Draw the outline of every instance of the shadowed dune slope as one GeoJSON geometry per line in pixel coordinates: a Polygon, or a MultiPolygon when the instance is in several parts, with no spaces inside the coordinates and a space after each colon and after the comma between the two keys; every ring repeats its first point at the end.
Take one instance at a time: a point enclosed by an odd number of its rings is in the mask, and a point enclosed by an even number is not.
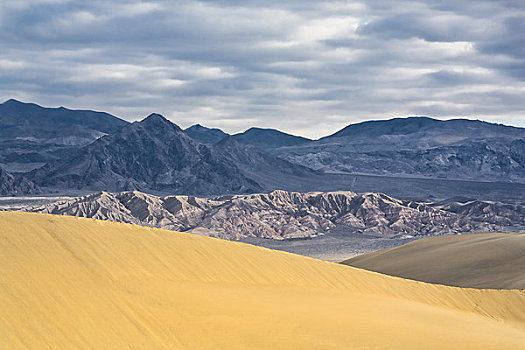
{"type": "Polygon", "coordinates": [[[0,348],[65,349],[125,349],[342,349],[361,348],[443,349],[447,348],[478,349],[520,349],[525,343],[525,291],[464,289],[411,281],[345,266],[234,242],[158,229],[79,218],[30,213],[0,212],[0,348]]]}
{"type": "Polygon", "coordinates": [[[463,287],[505,289],[525,289],[525,234],[513,233],[498,233],[496,234],[474,234],[436,237],[421,239],[399,247],[369,253],[346,260],[343,264],[396,276],[422,281],[463,287]]]}

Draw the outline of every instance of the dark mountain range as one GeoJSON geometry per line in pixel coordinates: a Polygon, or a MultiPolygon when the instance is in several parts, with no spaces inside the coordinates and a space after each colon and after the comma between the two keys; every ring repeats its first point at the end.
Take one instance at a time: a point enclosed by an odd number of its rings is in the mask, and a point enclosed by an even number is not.
{"type": "Polygon", "coordinates": [[[241,143],[261,148],[272,148],[302,145],[312,140],[306,138],[292,135],[273,129],[257,128],[253,127],[242,133],[231,135],[235,140],[241,143]]]}
{"type": "Polygon", "coordinates": [[[196,141],[207,144],[216,144],[227,136],[231,136],[236,141],[241,144],[252,146],[259,148],[264,149],[301,145],[312,140],[302,137],[296,136],[282,132],[278,130],[253,127],[241,133],[230,135],[219,129],[205,127],[199,124],[197,124],[185,129],[185,132],[196,141]]]}
{"type": "Polygon", "coordinates": [[[127,189],[137,189],[191,193],[251,192],[262,189],[257,183],[245,177],[232,161],[228,160],[215,150],[197,142],[186,135],[179,127],[157,114],[152,114],[143,120],[127,125],[115,133],[102,137],[91,144],[80,149],[73,155],[49,164],[28,174],[41,186],[65,188],[85,188],[118,190],[127,189]]]}
{"type": "MultiPolygon", "coordinates": [[[[457,119],[444,121],[425,117],[409,117],[352,124],[333,134],[315,141],[291,135],[272,129],[252,128],[243,133],[232,135],[233,139],[240,143],[253,146],[293,163],[328,173],[345,173],[409,177],[424,177],[461,180],[525,182],[525,129],[475,120],[457,119]]],[[[226,134],[219,130],[195,126],[194,138],[201,142],[218,143],[226,134]]]]}
{"type": "Polygon", "coordinates": [[[40,166],[49,161],[60,158],[73,150],[90,143],[102,136],[116,131],[129,123],[123,120],[106,113],[83,110],[70,110],[63,107],[57,108],[46,108],[30,103],[24,103],[12,99],[0,104],[0,162],[9,169],[24,171],[40,166]]]}
{"type": "Polygon", "coordinates": [[[196,124],[184,130],[186,134],[195,140],[201,143],[208,144],[216,144],[228,135],[228,134],[219,129],[215,128],[208,128],[203,126],[199,124],[196,124]]]}
{"type": "Polygon", "coordinates": [[[487,181],[510,181],[525,182],[525,129],[478,121],[457,119],[457,120],[442,121],[424,117],[400,118],[383,121],[372,121],[351,125],[330,136],[298,146],[274,150],[279,156],[292,162],[327,172],[357,173],[374,175],[427,177],[487,181]]]}
{"type": "Polygon", "coordinates": [[[152,114],[140,122],[129,124],[115,133],[102,137],[91,144],[80,149],[74,155],[51,163],[30,173],[29,177],[41,186],[76,189],[119,190],[138,189],[152,191],[167,191],[175,193],[196,194],[248,193],[263,190],[265,186],[264,177],[286,181],[286,176],[292,174],[306,175],[315,173],[310,169],[295,165],[273,156],[259,153],[235,142],[222,142],[215,146],[201,144],[192,139],[176,125],[157,114],[152,114]],[[254,180],[251,174],[257,174],[258,179],[254,180]]]}
{"type": "MultiPolygon", "coordinates": [[[[13,100],[0,104],[0,166],[12,174],[35,170],[26,176],[39,186],[69,189],[112,190],[134,189],[182,192],[204,194],[282,189],[304,191],[346,189],[352,188],[356,180],[338,178],[332,173],[375,175],[403,178],[425,178],[497,182],[525,182],[525,129],[478,121],[461,119],[442,121],[424,117],[399,118],[382,121],[371,121],[350,125],[334,134],[315,141],[270,129],[252,128],[242,133],[231,136],[220,130],[195,125],[183,131],[170,123],[153,130],[147,121],[131,124],[106,113],[70,110],[63,108],[46,108],[13,100]]],[[[364,190],[377,191],[376,186],[364,190]]]]}
{"type": "Polygon", "coordinates": [[[15,196],[40,193],[40,190],[30,181],[21,176],[11,174],[4,169],[0,168],[0,195],[5,196],[15,196]]]}

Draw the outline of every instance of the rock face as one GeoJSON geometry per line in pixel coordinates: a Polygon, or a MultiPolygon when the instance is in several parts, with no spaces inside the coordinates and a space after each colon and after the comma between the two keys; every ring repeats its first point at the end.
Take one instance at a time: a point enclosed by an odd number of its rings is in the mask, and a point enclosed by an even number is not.
{"type": "Polygon", "coordinates": [[[0,104],[0,162],[6,166],[16,168],[23,171],[61,157],[80,147],[88,144],[102,136],[116,131],[129,123],[125,121],[106,113],[90,111],[70,110],[62,107],[58,108],[46,108],[30,103],[24,103],[14,100],[10,100],[0,104]]]}
{"type": "Polygon", "coordinates": [[[177,126],[158,114],[152,114],[143,120],[123,127],[118,132],[105,136],[82,148],[71,156],[49,164],[30,173],[30,178],[40,186],[66,188],[85,188],[95,190],[140,190],[203,195],[233,193],[251,193],[264,190],[268,178],[285,182],[289,174],[312,175],[314,171],[267,154],[262,154],[258,150],[239,144],[233,140],[220,142],[216,145],[206,145],[196,142],[177,126]]]}
{"type": "Polygon", "coordinates": [[[353,124],[332,135],[319,140],[292,147],[285,147],[274,151],[281,157],[295,163],[326,172],[343,172],[367,174],[399,176],[420,176],[440,178],[491,181],[510,181],[525,182],[525,129],[471,120],[455,120],[443,121],[422,117],[413,117],[353,124]]]}
{"type": "Polygon", "coordinates": [[[275,189],[287,183],[292,177],[306,178],[321,174],[307,167],[291,163],[283,159],[274,156],[256,147],[239,143],[233,136],[227,136],[215,145],[215,149],[226,158],[234,162],[244,174],[253,179],[256,179],[258,183],[264,184],[267,189],[275,189]]]}
{"type": "Polygon", "coordinates": [[[103,137],[81,149],[71,156],[49,164],[29,174],[34,181],[43,186],[66,188],[87,188],[113,190],[125,190],[136,189],[160,191],[165,190],[176,192],[208,194],[230,192],[253,192],[261,189],[260,185],[241,174],[235,164],[224,157],[217,151],[190,138],[177,126],[158,114],[152,114],[140,122],[136,122],[124,127],[117,132],[103,137]]]}
{"type": "Polygon", "coordinates": [[[189,196],[175,196],[159,197],[135,191],[112,194],[105,191],[67,201],[62,201],[39,207],[27,209],[28,211],[77,216],[152,226],[181,231],[189,231],[229,239],[239,239],[245,237],[257,237],[277,239],[307,238],[322,235],[336,228],[352,233],[390,235],[435,235],[452,233],[482,231],[500,231],[519,224],[525,225],[524,216],[517,216],[506,215],[505,218],[486,220],[479,215],[470,217],[468,211],[455,212],[425,204],[401,201],[382,194],[369,193],[359,194],[351,192],[303,193],[280,191],[274,191],[267,194],[259,194],[224,196],[205,198],[189,196]]]}
{"type": "Polygon", "coordinates": [[[457,214],[467,220],[482,222],[504,226],[525,225],[525,207],[524,203],[520,204],[501,203],[492,201],[471,200],[462,202],[457,201],[442,203],[436,203],[433,207],[457,214]]]}
{"type": "Polygon", "coordinates": [[[15,196],[40,193],[40,190],[32,182],[19,175],[13,175],[1,168],[0,169],[0,195],[5,196],[15,196]]]}

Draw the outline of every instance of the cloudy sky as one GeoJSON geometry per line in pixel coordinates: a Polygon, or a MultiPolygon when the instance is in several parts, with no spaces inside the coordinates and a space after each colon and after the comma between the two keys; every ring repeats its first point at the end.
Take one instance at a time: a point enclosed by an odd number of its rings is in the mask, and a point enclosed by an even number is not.
{"type": "Polygon", "coordinates": [[[159,112],[183,127],[198,123],[236,133],[251,126],[270,127],[314,138],[331,133],[353,122],[399,116],[424,115],[440,118],[464,117],[525,126],[525,1],[508,0],[362,1],[259,0],[253,1],[136,1],[0,0],[0,100],[14,98],[43,105],[103,110],[128,120],[137,120],[152,112],[159,112]]]}

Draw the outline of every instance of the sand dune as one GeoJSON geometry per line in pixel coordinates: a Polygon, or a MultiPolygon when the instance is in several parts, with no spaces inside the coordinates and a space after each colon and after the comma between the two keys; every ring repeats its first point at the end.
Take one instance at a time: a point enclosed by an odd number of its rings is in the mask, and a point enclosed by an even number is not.
{"type": "Polygon", "coordinates": [[[391,275],[422,281],[463,287],[505,289],[525,289],[525,234],[511,233],[499,234],[476,234],[435,237],[418,240],[399,247],[392,248],[366,254],[352,258],[342,263],[391,275]]]}
{"type": "Polygon", "coordinates": [[[0,218],[0,349],[81,349],[86,348],[107,349],[353,349],[399,348],[404,349],[521,349],[525,343],[525,291],[511,290],[499,291],[455,288],[401,279],[363,270],[239,243],[158,229],[79,218],[29,213],[1,213],[0,218]]]}

